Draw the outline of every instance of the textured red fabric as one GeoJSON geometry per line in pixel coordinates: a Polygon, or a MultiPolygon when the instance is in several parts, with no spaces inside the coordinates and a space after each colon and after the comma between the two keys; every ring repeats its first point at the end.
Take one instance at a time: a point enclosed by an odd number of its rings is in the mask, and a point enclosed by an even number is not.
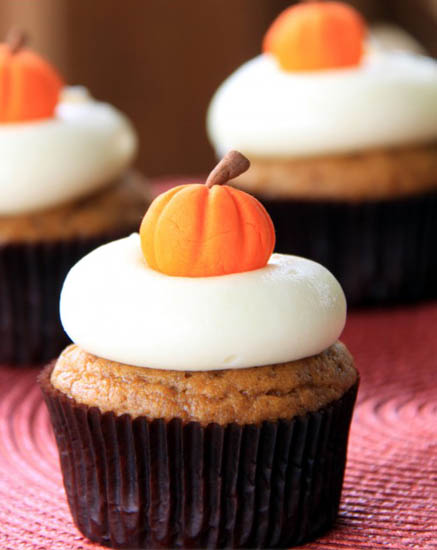
{"type": "MultiPolygon", "coordinates": [[[[349,456],[340,515],[335,529],[317,541],[304,546],[307,550],[326,549],[376,549],[380,548],[434,550],[437,544],[437,303],[402,309],[354,312],[350,314],[343,338],[355,356],[361,375],[361,386],[350,438],[349,456]]],[[[56,450],[45,407],[35,382],[36,370],[0,367],[0,549],[5,550],[29,549],[54,550],[68,548],[72,550],[97,548],[78,533],[71,521],[64,495],[56,450]]]]}
{"type": "MultiPolygon", "coordinates": [[[[396,550],[435,550],[437,546],[437,303],[406,308],[352,312],[342,339],[349,347],[354,355],[361,374],[361,384],[351,432],[347,467],[340,514],[335,529],[317,541],[303,546],[307,550],[375,550],[380,548],[396,550]]],[[[85,550],[100,547],[85,540],[74,527],[66,503],[54,440],[40,392],[35,382],[37,370],[0,366],[0,550],[85,550]]],[[[168,188],[172,182],[161,180],[159,191],[168,188]]],[[[201,181],[201,177],[184,181],[201,181]]]]}

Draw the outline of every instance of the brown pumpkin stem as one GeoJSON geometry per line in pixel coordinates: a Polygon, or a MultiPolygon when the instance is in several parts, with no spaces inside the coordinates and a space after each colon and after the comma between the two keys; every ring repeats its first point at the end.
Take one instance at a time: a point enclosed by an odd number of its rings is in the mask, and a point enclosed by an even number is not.
{"type": "Polygon", "coordinates": [[[6,41],[9,47],[11,54],[16,54],[27,44],[28,40],[28,35],[23,30],[16,28],[12,28],[7,35],[6,41]]]}
{"type": "Polygon", "coordinates": [[[206,180],[205,184],[209,189],[214,185],[221,185],[238,176],[244,172],[247,171],[250,166],[249,160],[239,152],[234,150],[227,153],[210,173],[206,180]]]}

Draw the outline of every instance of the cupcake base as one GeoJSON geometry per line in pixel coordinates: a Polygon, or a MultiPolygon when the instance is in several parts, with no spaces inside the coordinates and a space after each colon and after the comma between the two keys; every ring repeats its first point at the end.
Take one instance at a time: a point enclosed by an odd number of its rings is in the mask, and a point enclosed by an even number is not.
{"type": "Polygon", "coordinates": [[[128,171],[107,187],[89,196],[39,212],[0,217],[0,364],[43,364],[56,357],[68,341],[59,321],[59,297],[63,282],[70,268],[82,257],[93,249],[114,239],[124,237],[137,230],[150,199],[150,191],[147,183],[139,173],[128,171]]]}
{"type": "Polygon", "coordinates": [[[59,296],[65,278],[70,268],[82,257],[95,248],[115,238],[124,237],[124,233],[101,235],[91,238],[78,238],[35,243],[14,243],[0,244],[0,364],[20,365],[41,364],[53,359],[69,341],[62,328],[59,318],[59,296]]]}
{"type": "Polygon", "coordinates": [[[58,446],[65,488],[73,519],[80,531],[91,540],[113,548],[287,548],[313,538],[333,525],[338,511],[345,464],[349,428],[358,384],[349,389],[342,398],[319,410],[289,420],[243,425],[233,423],[223,426],[216,424],[184,423],[179,419],[168,421],[103,413],[96,408],[79,404],[54,388],[50,381],[53,364],[42,370],[39,380],[49,411],[58,446]]]}
{"type": "Polygon", "coordinates": [[[276,251],[307,257],[324,265],[336,276],[344,290],[350,305],[361,305],[405,303],[437,297],[437,256],[434,251],[437,238],[437,193],[428,193],[420,196],[386,200],[356,202],[319,200],[281,199],[272,200],[258,196],[270,214],[275,225],[277,238],[276,251]]]}

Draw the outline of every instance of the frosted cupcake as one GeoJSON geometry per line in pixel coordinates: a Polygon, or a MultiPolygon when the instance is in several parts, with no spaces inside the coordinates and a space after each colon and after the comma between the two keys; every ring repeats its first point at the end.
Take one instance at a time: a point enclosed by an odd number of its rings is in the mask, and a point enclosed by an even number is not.
{"type": "Polygon", "coordinates": [[[313,538],[331,526],[337,514],[345,464],[348,432],[359,379],[351,355],[338,339],[345,323],[346,307],[343,291],[333,276],[319,264],[302,258],[272,253],[275,239],[273,224],[261,204],[250,195],[222,184],[248,167],[244,158],[233,152],[210,175],[206,184],[188,184],[168,191],[153,201],[137,233],[94,250],[71,269],[61,295],[61,320],[74,343],[40,374],[40,381],[55,432],[69,505],[76,525],[85,536],[107,546],[123,548],[255,548],[286,547],[313,538]]]}
{"type": "Polygon", "coordinates": [[[0,363],[28,363],[45,361],[57,355],[67,341],[59,322],[58,307],[60,288],[69,268],[82,256],[96,246],[116,237],[131,233],[138,225],[146,204],[146,190],[140,177],[127,171],[137,149],[136,135],[129,121],[112,106],[94,100],[84,88],[65,88],[55,69],[33,52],[25,48],[20,36],[13,35],[10,44],[0,44],[0,68],[5,76],[0,83],[0,183],[0,363]]]}
{"type": "Polygon", "coordinates": [[[365,25],[358,13],[345,4],[334,2],[308,2],[288,9],[273,23],[264,40],[263,54],[245,64],[226,80],[216,93],[209,108],[208,119],[209,136],[218,154],[235,146],[251,159],[252,168],[234,183],[260,198],[271,215],[277,230],[277,250],[306,256],[327,266],[338,277],[351,303],[398,302],[436,296],[437,261],[433,252],[437,228],[437,65],[434,60],[418,55],[367,48],[365,42],[365,25]]]}

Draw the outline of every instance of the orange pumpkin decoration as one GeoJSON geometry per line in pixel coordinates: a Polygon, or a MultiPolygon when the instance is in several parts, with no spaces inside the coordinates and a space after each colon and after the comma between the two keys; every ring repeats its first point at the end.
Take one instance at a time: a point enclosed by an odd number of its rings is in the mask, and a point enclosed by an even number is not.
{"type": "Polygon", "coordinates": [[[248,167],[248,160],[238,153],[232,152],[225,157],[208,178],[206,184],[190,184],[178,186],[158,196],[151,204],[142,222],[140,229],[142,251],[150,267],[171,276],[198,277],[216,276],[253,270],[265,266],[273,251],[275,242],[275,234],[273,224],[268,214],[259,201],[252,196],[222,183],[238,175],[248,167]]]}
{"type": "Polygon", "coordinates": [[[363,46],[366,28],[364,21],[358,12],[352,7],[341,2],[331,2],[309,2],[296,5],[285,10],[273,23],[265,35],[263,46],[263,51],[274,55],[278,61],[282,69],[289,71],[310,71],[354,66],[359,64],[363,54],[363,46]]]}
{"type": "Polygon", "coordinates": [[[13,33],[8,43],[0,44],[0,123],[29,121],[53,117],[62,86],[62,80],[54,69],[38,55],[27,49],[23,48],[24,38],[22,34],[13,33]]]}

